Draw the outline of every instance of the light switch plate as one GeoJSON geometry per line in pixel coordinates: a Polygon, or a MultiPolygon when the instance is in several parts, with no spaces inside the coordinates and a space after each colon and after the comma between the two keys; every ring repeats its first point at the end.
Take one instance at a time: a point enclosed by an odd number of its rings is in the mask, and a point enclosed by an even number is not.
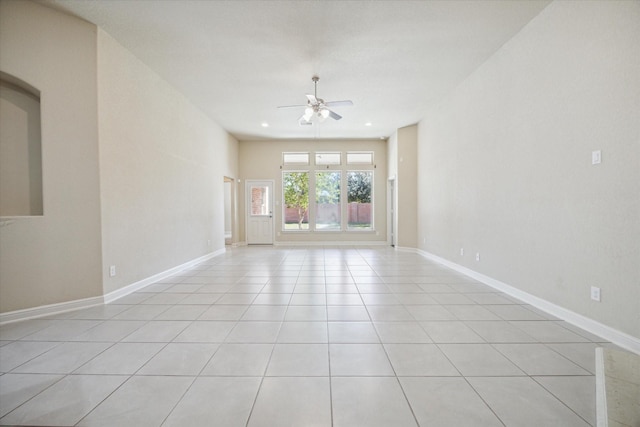
{"type": "Polygon", "coordinates": [[[595,150],[597,151],[592,151],[592,165],[600,164],[601,162],[601,150],[595,150]]]}

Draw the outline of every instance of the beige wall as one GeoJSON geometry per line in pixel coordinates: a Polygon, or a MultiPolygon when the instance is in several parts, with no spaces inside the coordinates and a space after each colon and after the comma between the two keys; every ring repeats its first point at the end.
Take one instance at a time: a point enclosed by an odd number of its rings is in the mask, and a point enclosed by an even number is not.
{"type": "Polygon", "coordinates": [[[275,185],[274,190],[275,202],[274,217],[276,234],[274,238],[276,243],[307,242],[339,242],[370,241],[383,242],[387,240],[386,194],[387,188],[386,157],[387,153],[386,140],[309,140],[307,141],[241,141],[239,152],[240,176],[242,182],[238,184],[238,203],[240,223],[240,241],[246,241],[245,230],[245,196],[244,188],[246,179],[258,179],[273,180],[275,185]],[[282,232],[282,169],[282,152],[298,152],[307,151],[311,152],[322,151],[373,151],[376,167],[374,171],[374,217],[375,231],[333,232],[282,232]]]}
{"type": "Polygon", "coordinates": [[[174,89],[105,32],[98,30],[98,84],[103,253],[105,294],[220,249],[224,248],[224,176],[237,177],[237,142],[174,89]],[[109,277],[109,268],[116,265],[116,277],[109,277]]]}
{"type": "Polygon", "coordinates": [[[238,142],[196,108],[107,34],[93,25],[31,2],[0,0],[0,70],[31,85],[41,92],[42,145],[44,216],[0,221],[0,313],[100,296],[224,248],[224,176],[238,177],[238,142]],[[116,277],[109,277],[110,265],[116,265],[116,277]]]}
{"type": "Polygon", "coordinates": [[[553,2],[419,123],[419,226],[420,248],[629,334],[640,338],[640,24],[640,2],[553,2]],[[590,300],[590,285],[602,288],[602,303],[590,300]],[[602,164],[591,165],[591,151],[602,150],[602,164]]]}
{"type": "Polygon", "coordinates": [[[396,154],[397,166],[396,183],[397,211],[397,246],[402,247],[416,248],[418,243],[418,237],[416,232],[417,226],[417,173],[418,169],[417,150],[417,125],[412,125],[397,130],[397,150],[396,154]]]}
{"type": "Polygon", "coordinates": [[[0,312],[5,312],[101,295],[100,194],[98,168],[96,70],[96,27],[87,23],[29,2],[0,0],[0,70],[29,84],[41,92],[43,198],[44,216],[19,219],[0,227],[0,312]]]}

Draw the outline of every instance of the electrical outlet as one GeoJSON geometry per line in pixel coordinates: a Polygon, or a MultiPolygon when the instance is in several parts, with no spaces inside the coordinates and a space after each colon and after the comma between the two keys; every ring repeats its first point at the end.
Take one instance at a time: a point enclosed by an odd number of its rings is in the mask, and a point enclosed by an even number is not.
{"type": "Polygon", "coordinates": [[[591,292],[590,290],[591,299],[595,301],[600,302],[601,300],[601,290],[599,287],[591,286],[591,292]]]}
{"type": "Polygon", "coordinates": [[[207,240],[207,246],[210,247],[211,245],[211,240],[207,240]]]}
{"type": "Polygon", "coordinates": [[[476,253],[476,261],[480,261],[480,253],[478,253],[480,252],[476,253]]]}
{"type": "Polygon", "coordinates": [[[117,266],[114,265],[110,266],[109,273],[110,277],[112,277],[116,276],[116,267],[117,266]]]}
{"type": "Polygon", "coordinates": [[[460,248],[460,256],[464,256],[464,248],[460,248]]]}

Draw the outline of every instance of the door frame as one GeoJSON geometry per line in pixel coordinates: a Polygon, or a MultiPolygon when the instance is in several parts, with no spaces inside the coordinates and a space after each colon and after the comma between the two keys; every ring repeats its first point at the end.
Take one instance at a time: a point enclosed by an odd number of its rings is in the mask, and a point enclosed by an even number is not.
{"type": "Polygon", "coordinates": [[[254,244],[273,245],[275,240],[275,219],[274,202],[275,180],[271,179],[245,179],[245,205],[244,209],[245,223],[245,237],[247,245],[254,244]],[[250,213],[251,201],[251,193],[250,188],[252,184],[259,183],[269,183],[271,188],[271,193],[269,197],[269,201],[271,210],[270,214],[272,222],[271,227],[271,243],[251,243],[249,237],[249,223],[251,215],[250,213]]]}
{"type": "Polygon", "coordinates": [[[397,221],[396,196],[397,190],[396,184],[397,182],[395,174],[394,176],[388,178],[387,193],[387,228],[388,232],[387,241],[393,248],[397,245],[397,221]]]}

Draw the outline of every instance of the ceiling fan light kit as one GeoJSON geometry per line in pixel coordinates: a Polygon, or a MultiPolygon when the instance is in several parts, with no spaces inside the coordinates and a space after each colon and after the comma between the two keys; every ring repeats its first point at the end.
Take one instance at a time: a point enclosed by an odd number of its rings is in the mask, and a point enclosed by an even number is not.
{"type": "Polygon", "coordinates": [[[343,117],[328,108],[328,107],[345,106],[352,106],[353,104],[352,100],[334,101],[326,102],[322,99],[317,97],[317,83],[319,80],[319,76],[313,76],[312,80],[314,83],[314,95],[307,94],[307,104],[297,105],[280,106],[277,108],[305,107],[304,113],[298,120],[299,125],[303,126],[312,125],[313,123],[312,119],[316,117],[318,122],[324,122],[329,117],[335,120],[339,120],[343,117]]]}

